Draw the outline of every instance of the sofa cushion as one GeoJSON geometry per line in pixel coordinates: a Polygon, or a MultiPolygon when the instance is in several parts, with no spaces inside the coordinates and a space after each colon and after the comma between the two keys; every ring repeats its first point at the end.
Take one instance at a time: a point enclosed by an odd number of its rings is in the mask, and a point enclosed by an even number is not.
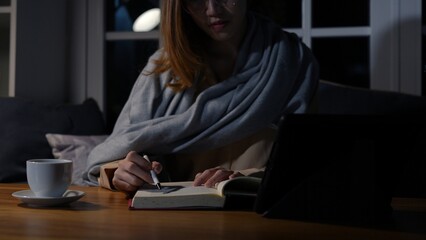
{"type": "Polygon", "coordinates": [[[30,100],[6,97],[0,99],[0,182],[22,182],[26,181],[26,160],[38,158],[53,158],[52,151],[45,137],[45,133],[75,134],[73,135],[99,135],[105,133],[105,125],[102,114],[97,104],[93,99],[89,99],[78,105],[45,105],[30,100]]]}
{"type": "Polygon", "coordinates": [[[86,185],[83,179],[82,175],[86,168],[87,164],[87,159],[90,152],[93,148],[104,141],[109,135],[78,135],[56,134],[46,134],[46,138],[48,142],[52,149],[53,156],[58,159],[67,159],[73,161],[72,185],[86,185]]]}
{"type": "Polygon", "coordinates": [[[325,81],[321,81],[319,85],[319,90],[318,94],[319,100],[318,107],[319,113],[328,114],[417,114],[421,113],[426,114],[426,98],[418,96],[393,92],[375,90],[371,90],[353,87],[341,85],[325,81]]]}

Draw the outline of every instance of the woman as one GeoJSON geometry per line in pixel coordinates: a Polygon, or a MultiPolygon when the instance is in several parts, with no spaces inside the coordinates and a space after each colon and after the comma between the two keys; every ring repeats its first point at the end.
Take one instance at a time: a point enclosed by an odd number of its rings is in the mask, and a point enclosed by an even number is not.
{"type": "Polygon", "coordinates": [[[120,191],[133,192],[145,183],[153,183],[149,173],[153,168],[158,174],[165,165],[172,180],[194,180],[194,185],[212,186],[220,181],[242,175],[249,175],[261,171],[265,164],[274,139],[275,127],[283,114],[306,112],[315,92],[318,79],[316,61],[307,47],[300,42],[297,36],[285,32],[269,20],[248,11],[248,0],[162,0],[161,28],[163,47],[152,56],[136,83],[117,121],[112,134],[104,143],[96,147],[89,156],[86,181],[96,185],[102,164],[117,160],[118,169],[108,177],[113,186],[120,191]],[[167,156],[161,164],[155,161],[150,163],[140,155],[167,156]]]}

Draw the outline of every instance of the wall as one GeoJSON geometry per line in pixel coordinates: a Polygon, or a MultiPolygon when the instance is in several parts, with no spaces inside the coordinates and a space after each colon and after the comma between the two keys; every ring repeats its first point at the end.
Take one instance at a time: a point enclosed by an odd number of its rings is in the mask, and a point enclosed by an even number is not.
{"type": "Polygon", "coordinates": [[[66,4],[68,0],[19,0],[17,4],[16,67],[16,74],[15,97],[29,98],[40,102],[49,103],[63,103],[69,101],[69,94],[67,89],[68,75],[67,65],[68,63],[68,51],[67,18],[66,4]]]}
{"type": "Polygon", "coordinates": [[[68,68],[68,73],[67,92],[69,95],[69,102],[74,103],[79,103],[83,101],[87,98],[87,52],[88,48],[87,43],[87,17],[88,13],[87,6],[87,0],[68,0],[67,5],[67,10],[68,20],[67,24],[68,28],[68,51],[69,55],[68,68]]]}

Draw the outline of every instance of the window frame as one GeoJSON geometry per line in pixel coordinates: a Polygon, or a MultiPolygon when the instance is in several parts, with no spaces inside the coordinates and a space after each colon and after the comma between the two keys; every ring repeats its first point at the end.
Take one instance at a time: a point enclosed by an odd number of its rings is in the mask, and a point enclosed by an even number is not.
{"type": "Polygon", "coordinates": [[[299,35],[307,46],[312,47],[312,38],[333,37],[370,37],[370,89],[407,93],[415,95],[421,95],[422,85],[422,74],[421,47],[421,28],[422,4],[421,0],[413,0],[409,1],[399,0],[370,0],[370,26],[361,26],[316,28],[312,27],[312,0],[302,0],[302,28],[298,29],[284,29],[293,32],[299,35]],[[383,33],[386,33],[389,38],[383,38],[383,33]]]}

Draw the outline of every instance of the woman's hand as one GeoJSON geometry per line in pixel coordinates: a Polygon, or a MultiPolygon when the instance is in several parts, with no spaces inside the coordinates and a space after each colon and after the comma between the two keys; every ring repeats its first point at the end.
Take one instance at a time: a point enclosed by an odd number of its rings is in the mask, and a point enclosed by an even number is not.
{"type": "Polygon", "coordinates": [[[119,161],[117,170],[115,171],[114,176],[112,180],[113,185],[117,190],[129,193],[134,192],[140,188],[144,183],[153,183],[153,181],[150,174],[150,170],[154,170],[158,175],[162,170],[162,165],[158,162],[154,161],[150,163],[136,152],[131,150],[123,160],[119,161]]]}
{"type": "Polygon", "coordinates": [[[204,171],[205,172],[198,173],[195,177],[194,182],[194,186],[199,186],[203,185],[207,187],[214,187],[216,183],[229,179],[231,179],[239,176],[243,176],[241,173],[229,170],[224,169],[226,168],[220,167],[214,167],[216,168],[211,168],[204,171]]]}

